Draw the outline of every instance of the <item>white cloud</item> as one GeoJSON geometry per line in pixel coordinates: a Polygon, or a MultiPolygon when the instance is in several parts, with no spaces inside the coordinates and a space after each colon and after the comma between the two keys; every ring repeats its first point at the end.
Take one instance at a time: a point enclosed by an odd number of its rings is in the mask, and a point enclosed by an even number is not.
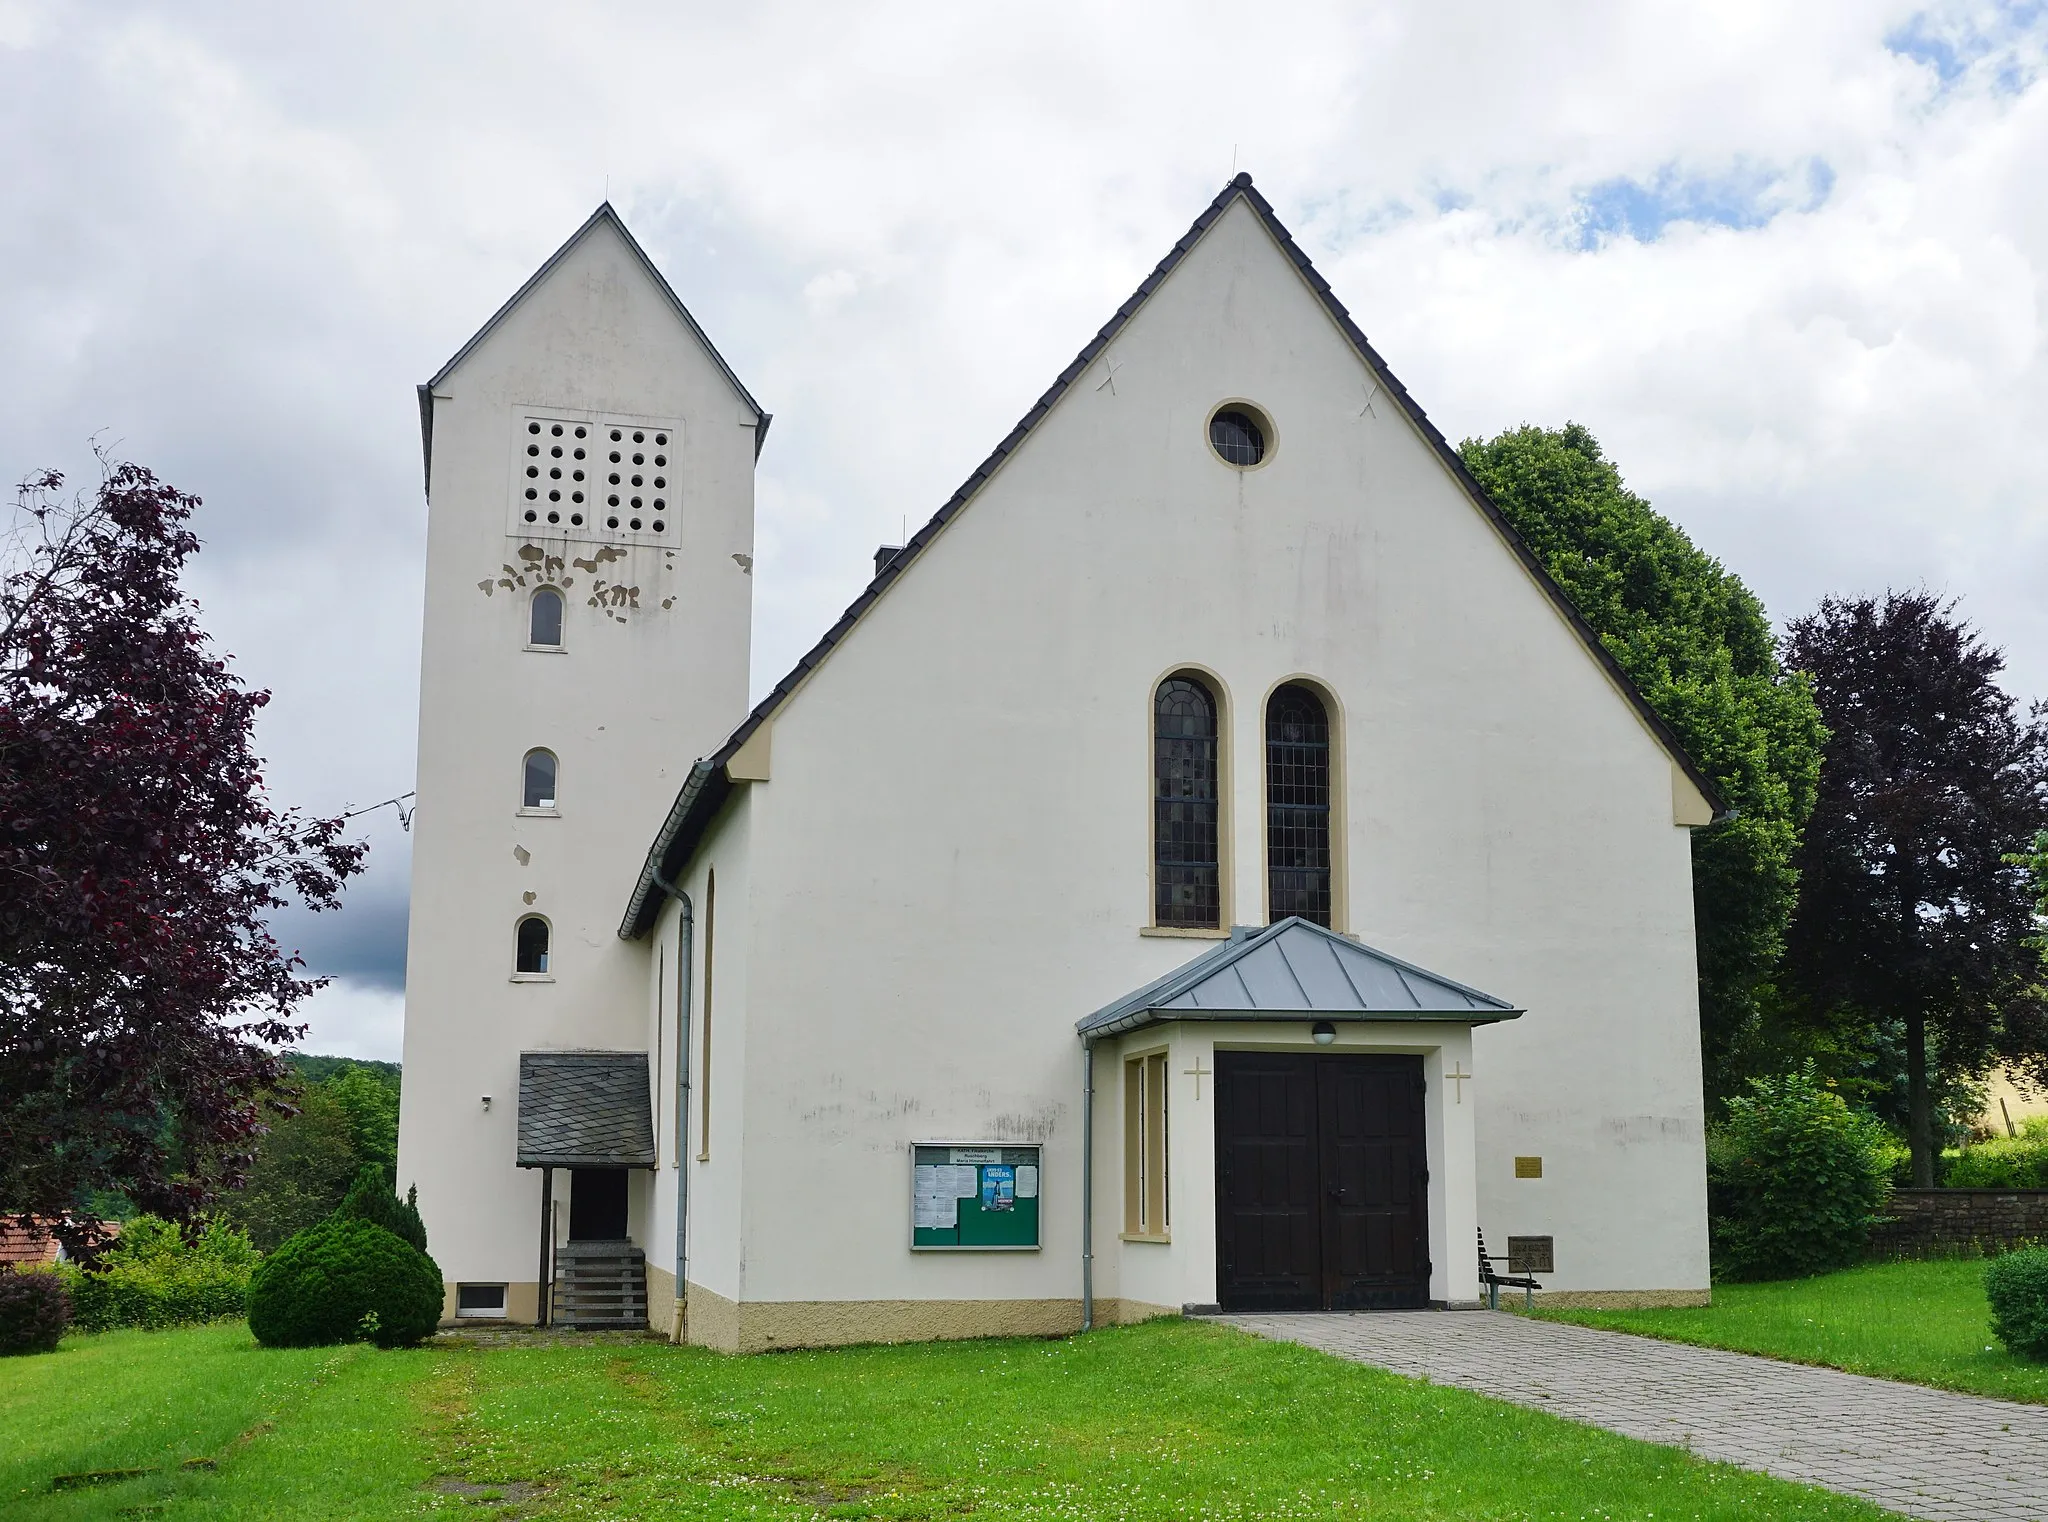
{"type": "MultiPolygon", "coordinates": [[[[1599,433],[1632,481],[1789,616],[1828,591],[1926,583],[1948,588],[2012,656],[2015,688],[2048,693],[2048,451],[2040,302],[2048,254],[2048,23],[2036,7],[1888,0],[1787,5],[1627,0],[1520,9],[1487,3],[1300,4],[1260,13],[1208,3],[1113,8],[1061,1],[999,12],[909,6],[456,3],[302,8],[219,3],[77,5],[0,0],[0,353],[0,470],[78,461],[96,428],[207,501],[199,593],[245,673],[279,692],[263,731],[278,793],[320,809],[374,801],[410,787],[423,519],[413,390],[608,193],[776,421],[760,470],[756,688],[776,678],[866,581],[873,548],[930,515],[1238,168],[1249,168],[1397,371],[1451,436],[1576,417],[1599,433]]],[[[325,1028],[382,1017],[327,994],[325,1028]]]]}

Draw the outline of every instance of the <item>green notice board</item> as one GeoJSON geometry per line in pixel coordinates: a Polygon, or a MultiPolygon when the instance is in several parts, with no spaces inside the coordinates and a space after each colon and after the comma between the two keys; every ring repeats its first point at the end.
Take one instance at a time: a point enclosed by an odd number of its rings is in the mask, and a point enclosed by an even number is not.
{"type": "Polygon", "coordinates": [[[1034,1145],[936,1143],[913,1145],[913,1250],[990,1251],[1029,1251],[1039,1249],[1041,1149],[1034,1145]]]}

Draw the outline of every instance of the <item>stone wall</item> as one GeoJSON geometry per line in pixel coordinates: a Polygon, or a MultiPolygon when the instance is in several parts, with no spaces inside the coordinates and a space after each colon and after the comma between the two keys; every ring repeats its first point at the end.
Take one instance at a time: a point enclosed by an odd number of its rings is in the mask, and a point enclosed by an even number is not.
{"type": "Polygon", "coordinates": [[[1960,1252],[1999,1252],[2019,1245],[2048,1244],[2048,1190],[1950,1189],[1901,1189],[1894,1192],[1890,1206],[1891,1220],[1873,1232],[1872,1251],[1878,1257],[1925,1257],[1960,1252]]]}

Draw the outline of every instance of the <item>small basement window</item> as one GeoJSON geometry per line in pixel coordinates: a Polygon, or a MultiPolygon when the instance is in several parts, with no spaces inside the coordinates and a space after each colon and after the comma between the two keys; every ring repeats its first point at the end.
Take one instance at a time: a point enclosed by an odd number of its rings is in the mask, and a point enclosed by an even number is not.
{"type": "Polygon", "coordinates": [[[490,1284],[464,1284],[457,1285],[457,1317],[503,1318],[506,1313],[506,1285],[502,1283],[490,1284]]]}

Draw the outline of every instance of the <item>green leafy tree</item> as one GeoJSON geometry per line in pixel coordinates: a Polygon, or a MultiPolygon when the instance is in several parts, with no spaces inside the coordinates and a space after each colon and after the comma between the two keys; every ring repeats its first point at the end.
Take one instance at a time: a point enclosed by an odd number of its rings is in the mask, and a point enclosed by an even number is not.
{"type": "Polygon", "coordinates": [[[1747,1093],[1728,1100],[1724,1121],[1710,1132],[1708,1145],[1710,1226],[1715,1273],[1718,1277],[1760,1279],[1809,1275],[1853,1264],[1864,1255],[1872,1228],[1883,1220],[1896,1141],[1880,1121],[1852,1108],[1824,1083],[1811,1062],[1792,1074],[1750,1080],[1747,1093]]]}
{"type": "Polygon", "coordinates": [[[247,1231],[259,1250],[271,1251],[292,1235],[327,1218],[339,1204],[360,1168],[349,1112],[327,1092],[327,1085],[309,1085],[295,1097],[296,1113],[273,1118],[269,1130],[259,1139],[247,1186],[223,1199],[224,1212],[247,1231]]]}
{"type": "Polygon", "coordinates": [[[1702,1031],[1708,1093],[1726,1098],[1758,1058],[1799,882],[1793,855],[1815,799],[1824,729],[1806,680],[1781,668],[1769,619],[1755,594],[1627,486],[1590,431],[1575,423],[1556,430],[1525,426],[1459,446],[1466,464],[1657,712],[1731,804],[1731,816],[1693,834],[1692,849],[1702,1031]]]}
{"type": "Polygon", "coordinates": [[[1785,646],[1787,662],[1810,674],[1828,729],[1819,800],[1803,841],[1801,895],[1791,934],[1788,973],[1815,1008],[1898,1025],[1904,1031],[1913,1178],[1918,1187],[1933,1186],[1938,1152],[1936,1070],[1970,1076],[1999,1061],[2030,1077],[2048,1076],[2048,1001],[2041,986],[2036,886],[2025,860],[2048,819],[2048,710],[2025,716],[1996,680],[2004,659],[1934,593],[1887,593],[1882,598],[1832,599],[1792,624],[1785,646]]]}
{"type": "Polygon", "coordinates": [[[248,1186],[223,1201],[224,1211],[245,1229],[264,1252],[333,1214],[363,1169],[373,1168],[387,1194],[395,1177],[399,1071],[395,1065],[295,1054],[288,1061],[300,1080],[279,1090],[279,1097],[292,1113],[275,1116],[259,1141],[248,1186]]]}
{"type": "Polygon", "coordinates": [[[389,1084],[364,1067],[346,1063],[320,1086],[327,1097],[340,1107],[347,1118],[351,1148],[359,1165],[374,1165],[382,1171],[387,1186],[395,1181],[399,1094],[395,1085],[389,1084]]]}

